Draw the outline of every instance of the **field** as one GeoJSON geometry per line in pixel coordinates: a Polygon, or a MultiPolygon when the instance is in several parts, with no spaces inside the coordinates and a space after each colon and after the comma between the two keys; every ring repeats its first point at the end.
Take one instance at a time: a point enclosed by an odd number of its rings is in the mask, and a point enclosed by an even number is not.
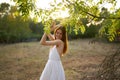
{"type": "MultiPolygon", "coordinates": [[[[0,47],[0,80],[39,80],[39,78],[44,67],[48,59],[49,47],[40,45],[39,42],[24,42],[22,43],[9,44],[5,45],[1,44],[0,47]]],[[[80,78],[86,77],[90,78],[97,74],[98,69],[100,64],[107,54],[108,55],[109,55],[115,52],[116,50],[120,45],[120,43],[111,43],[98,41],[92,44],[90,42],[91,39],[77,39],[79,40],[75,40],[69,41],[69,49],[66,55],[65,55],[61,58],[65,72],[66,78],[66,80],[83,80],[80,78]]]]}

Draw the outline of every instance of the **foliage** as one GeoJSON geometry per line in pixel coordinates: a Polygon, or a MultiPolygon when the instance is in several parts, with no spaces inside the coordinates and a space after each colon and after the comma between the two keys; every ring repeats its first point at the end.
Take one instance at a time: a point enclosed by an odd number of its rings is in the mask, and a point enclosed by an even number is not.
{"type": "Polygon", "coordinates": [[[21,16],[19,15],[15,15],[17,14],[15,13],[19,14],[17,12],[17,8],[15,6],[9,7],[11,6],[5,6],[10,4],[5,3],[2,3],[1,5],[5,5],[4,6],[0,8],[2,15],[1,13],[0,22],[0,43],[5,43],[18,42],[22,41],[29,37],[29,35],[31,32],[30,28],[29,30],[29,25],[28,21],[23,21],[21,16]]]}
{"type": "MultiPolygon", "coordinates": [[[[35,0],[14,0],[17,4],[19,8],[19,10],[22,14],[24,16],[29,16],[31,11],[32,12],[34,13],[36,17],[35,19],[36,21],[37,17],[40,17],[42,22],[43,23],[45,27],[44,29],[48,34],[49,32],[49,27],[51,23],[51,19],[52,17],[51,15],[60,10],[63,10],[68,9],[69,11],[70,16],[69,16],[68,20],[65,20],[64,25],[71,26],[75,28],[73,29],[77,35],[79,30],[79,28],[82,33],[82,35],[85,31],[85,27],[81,21],[80,19],[82,18],[86,18],[88,19],[88,23],[92,23],[94,20],[94,22],[101,21],[103,19],[105,19],[104,23],[102,24],[101,29],[103,29],[104,30],[106,25],[107,25],[111,26],[106,28],[110,28],[108,30],[108,32],[110,36],[107,36],[107,38],[111,41],[113,41],[115,37],[116,33],[115,34],[116,27],[117,26],[120,26],[116,24],[116,26],[114,25],[115,20],[117,19],[120,19],[119,14],[120,14],[120,10],[117,10],[115,9],[116,3],[118,1],[114,0],[99,0],[95,2],[94,0],[62,0],[62,2],[58,3],[56,3],[56,0],[53,1],[55,2],[51,4],[51,6],[52,8],[48,10],[49,9],[37,9],[35,6],[35,0]],[[103,7],[98,7],[103,4],[105,3],[109,3],[112,4],[111,10],[114,10],[113,13],[110,13],[107,9],[103,7]],[[109,21],[109,19],[111,19],[113,23],[113,24],[105,23],[109,21]],[[112,19],[116,19],[114,20],[112,19]]],[[[107,32],[101,31],[100,32],[100,33],[104,34],[107,32]]]]}
{"type": "Polygon", "coordinates": [[[23,14],[21,15],[25,18],[23,19],[28,18],[29,15],[30,17],[30,13],[34,11],[35,11],[35,6],[36,8],[35,4],[35,0],[14,0],[12,1],[16,2],[17,8],[18,6],[18,11],[23,14]]]}
{"type": "Polygon", "coordinates": [[[29,36],[30,30],[28,27],[28,22],[27,21],[25,22],[21,21],[20,17],[15,18],[15,20],[12,16],[8,15],[5,15],[1,20],[0,26],[1,24],[0,29],[0,34],[1,32],[0,37],[0,42],[4,42],[8,43],[13,42],[18,42],[25,39],[29,36]],[[9,18],[10,17],[12,18],[9,18]]]}
{"type": "MultiPolygon", "coordinates": [[[[102,29],[101,27],[100,32],[101,36],[107,37],[109,40],[110,41],[111,41],[115,40],[118,33],[117,31],[120,30],[120,25],[119,27],[120,21],[120,20],[114,19],[106,19],[108,20],[104,20],[102,24],[102,29]]],[[[118,15],[119,11],[119,8],[117,12],[116,10],[116,15],[111,14],[110,16],[114,16],[118,17],[119,13],[118,15]]]]}
{"type": "Polygon", "coordinates": [[[69,39],[73,39],[82,38],[92,38],[97,36],[95,35],[98,35],[99,28],[102,26],[98,25],[99,26],[92,25],[89,27],[86,26],[87,22],[87,21],[86,17],[85,19],[81,19],[82,22],[85,29],[84,28],[85,32],[84,33],[80,31],[83,31],[79,28],[76,32],[75,29],[76,31],[75,27],[71,26],[67,26],[67,30],[69,39]]]}
{"type": "Polygon", "coordinates": [[[6,3],[2,3],[0,6],[0,12],[3,13],[8,11],[9,9],[9,7],[10,5],[6,3]]]}
{"type": "MultiPolygon", "coordinates": [[[[100,36],[108,38],[109,41],[112,41],[116,39],[116,35],[119,34],[115,31],[120,29],[119,25],[119,21],[120,17],[119,18],[120,11],[119,9],[115,9],[113,13],[110,13],[106,8],[102,7],[99,8],[99,5],[103,4],[105,2],[111,3],[114,6],[111,8],[115,8],[116,2],[116,0],[112,1],[114,0],[108,1],[110,0],[100,0],[96,2],[95,2],[91,0],[86,0],[82,1],[76,0],[62,0],[62,2],[58,3],[56,3],[56,0],[53,1],[55,2],[50,4],[52,8],[48,9],[37,9],[35,5],[35,1],[37,0],[12,0],[17,3],[16,4],[17,8],[13,7],[11,7],[10,13],[12,13],[12,16],[21,16],[21,14],[24,18],[24,19],[28,20],[31,13],[32,13],[36,16],[33,18],[35,22],[39,19],[37,18],[41,18],[41,21],[44,26],[44,31],[47,33],[51,32],[50,31],[50,27],[51,23],[53,20],[52,16],[54,16],[54,12],[59,12],[59,10],[64,10],[68,9],[70,14],[68,18],[60,20],[60,23],[64,25],[65,26],[70,26],[70,28],[71,28],[69,32],[72,36],[75,32],[76,37],[77,36],[79,35],[77,34],[84,35],[82,34],[86,35],[91,36],[93,35],[88,35],[89,33],[89,31],[94,31],[94,27],[92,26],[97,26],[97,28],[98,28],[95,33],[97,33],[97,32],[99,28],[100,30],[99,32],[100,36]],[[82,19],[87,19],[86,22],[85,24],[84,22],[85,20],[83,21],[82,19]],[[19,12],[19,13],[17,12],[18,10],[19,12]],[[100,24],[102,25],[97,25],[100,24]],[[70,33],[71,32],[73,33],[70,33]]],[[[5,3],[6,8],[4,8],[4,6],[0,8],[0,10],[2,14],[2,16],[6,14],[8,14],[9,7],[10,5],[5,3]],[[2,11],[3,10],[5,11],[2,11]]]]}

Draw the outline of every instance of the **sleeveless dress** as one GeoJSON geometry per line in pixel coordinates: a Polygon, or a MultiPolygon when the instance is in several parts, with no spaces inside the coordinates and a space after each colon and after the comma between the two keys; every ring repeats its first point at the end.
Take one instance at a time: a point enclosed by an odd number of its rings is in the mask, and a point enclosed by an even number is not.
{"type": "Polygon", "coordinates": [[[60,57],[60,56],[57,50],[56,46],[54,46],[54,47],[50,49],[49,58],[45,67],[41,75],[40,80],[65,80],[65,76],[64,71],[60,57]]]}

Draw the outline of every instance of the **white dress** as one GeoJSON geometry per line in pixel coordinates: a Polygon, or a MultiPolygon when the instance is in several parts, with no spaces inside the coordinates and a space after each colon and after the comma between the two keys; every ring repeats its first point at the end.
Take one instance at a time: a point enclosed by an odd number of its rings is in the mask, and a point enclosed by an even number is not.
{"type": "Polygon", "coordinates": [[[57,50],[56,46],[54,46],[54,47],[50,49],[49,58],[45,67],[41,75],[40,80],[65,80],[65,76],[63,67],[61,61],[60,56],[57,50]]]}

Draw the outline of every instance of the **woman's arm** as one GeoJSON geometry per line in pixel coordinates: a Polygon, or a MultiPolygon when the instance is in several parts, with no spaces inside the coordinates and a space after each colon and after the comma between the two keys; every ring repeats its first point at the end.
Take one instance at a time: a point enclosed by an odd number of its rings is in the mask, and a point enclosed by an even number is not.
{"type": "Polygon", "coordinates": [[[40,44],[43,45],[50,46],[55,45],[59,45],[63,43],[61,40],[56,40],[50,41],[46,41],[47,35],[48,34],[44,33],[41,39],[40,44]]]}
{"type": "MultiPolygon", "coordinates": [[[[55,40],[55,38],[51,33],[49,34],[44,33],[41,39],[40,43],[43,45],[58,45],[62,43],[64,43],[60,40],[55,40]],[[52,41],[46,41],[47,36],[49,39],[50,40],[52,41]]],[[[53,22],[51,26],[50,32],[51,30],[51,32],[54,31],[57,26],[55,22],[53,22]]]]}
{"type": "Polygon", "coordinates": [[[52,35],[51,33],[46,36],[50,39],[49,40],[53,41],[51,40],[55,40],[54,35],[52,35]]]}
{"type": "Polygon", "coordinates": [[[40,41],[40,44],[44,45],[46,41],[47,36],[46,33],[44,33],[40,41]]]}
{"type": "MultiPolygon", "coordinates": [[[[52,32],[54,31],[57,26],[56,27],[56,22],[55,21],[53,22],[52,23],[50,27],[50,32],[52,32]]],[[[51,40],[55,40],[54,34],[53,36],[51,33],[49,34],[47,34],[47,38],[48,36],[49,40],[53,41],[51,40]]]]}

